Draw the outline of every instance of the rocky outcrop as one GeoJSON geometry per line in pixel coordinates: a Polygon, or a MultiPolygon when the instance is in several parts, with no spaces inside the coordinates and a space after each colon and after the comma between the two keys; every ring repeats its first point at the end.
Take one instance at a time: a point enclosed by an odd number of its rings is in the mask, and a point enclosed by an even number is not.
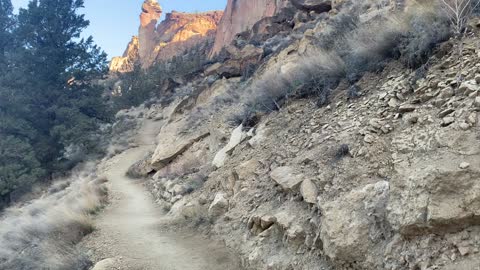
{"type": "Polygon", "coordinates": [[[192,14],[172,11],[174,12],[166,14],[166,18],[158,26],[156,32],[157,39],[156,46],[153,51],[150,59],[146,60],[144,65],[148,66],[152,64],[152,61],[158,61],[170,59],[175,55],[177,55],[213,37],[215,33],[218,24],[222,18],[223,12],[219,11],[215,11],[192,14]]]}
{"type": "Polygon", "coordinates": [[[230,44],[234,39],[237,34],[252,28],[254,24],[263,18],[272,16],[288,5],[289,0],[248,0],[244,1],[234,0],[229,0],[226,7],[223,17],[218,27],[216,34],[214,46],[211,54],[212,56],[218,54],[222,48],[230,44]]]}
{"type": "Polygon", "coordinates": [[[145,0],[142,6],[142,11],[140,15],[140,24],[138,36],[139,42],[139,58],[142,63],[143,64],[147,59],[153,51],[153,50],[156,45],[157,36],[156,33],[156,26],[158,21],[162,14],[162,9],[157,1],[158,0],[145,0]]]}
{"type": "Polygon", "coordinates": [[[140,15],[140,24],[138,37],[133,37],[123,56],[113,58],[110,65],[110,71],[115,72],[124,72],[131,71],[136,63],[146,69],[157,61],[167,60],[213,37],[218,24],[224,12],[218,11],[191,14],[174,11],[166,14],[165,19],[161,23],[156,25],[162,14],[162,9],[157,0],[145,0],[142,6],[142,11],[140,15]]]}
{"type": "Polygon", "coordinates": [[[170,133],[171,137],[166,137],[161,140],[156,149],[152,157],[151,162],[152,167],[157,170],[167,166],[170,162],[183,153],[196,142],[197,142],[211,134],[207,131],[203,131],[194,134],[186,135],[175,134],[171,134],[170,133]]]}
{"type": "Polygon", "coordinates": [[[122,73],[131,71],[140,57],[139,50],[139,41],[138,37],[134,36],[128,45],[122,57],[113,57],[110,63],[109,70],[122,73]]]}

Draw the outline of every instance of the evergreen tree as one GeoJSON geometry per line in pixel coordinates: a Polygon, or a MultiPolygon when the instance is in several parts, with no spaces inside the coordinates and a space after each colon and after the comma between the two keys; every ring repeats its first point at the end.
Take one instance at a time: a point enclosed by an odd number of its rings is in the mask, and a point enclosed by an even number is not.
{"type": "MultiPolygon", "coordinates": [[[[98,133],[100,124],[110,120],[110,114],[102,97],[103,88],[95,84],[94,80],[100,78],[107,70],[106,55],[94,43],[92,37],[81,38],[81,33],[89,24],[85,17],[77,12],[83,7],[83,0],[32,0],[26,9],[20,9],[13,28],[5,32],[13,37],[14,46],[8,47],[8,68],[0,76],[0,154],[5,154],[0,163],[0,195],[6,195],[15,190],[28,188],[30,184],[54,172],[65,171],[82,159],[83,155],[98,152],[98,133]]],[[[12,18],[11,7],[0,9],[1,18],[12,18]]],[[[2,7],[7,7],[10,0],[0,0],[2,7]]]]}
{"type": "MultiPolygon", "coordinates": [[[[0,65],[5,65],[5,53],[7,46],[11,44],[12,39],[11,36],[11,32],[13,25],[14,21],[13,14],[13,8],[12,4],[10,0],[0,0],[0,65]]],[[[2,71],[2,66],[0,66],[0,71],[2,71]]]]}

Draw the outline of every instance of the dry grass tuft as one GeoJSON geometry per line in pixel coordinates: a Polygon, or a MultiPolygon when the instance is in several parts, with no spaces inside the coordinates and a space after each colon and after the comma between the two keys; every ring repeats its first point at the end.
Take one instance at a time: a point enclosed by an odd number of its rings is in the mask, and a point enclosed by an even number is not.
{"type": "Polygon", "coordinates": [[[6,210],[0,222],[0,269],[88,269],[91,265],[90,261],[75,246],[83,237],[94,230],[94,225],[90,214],[97,211],[105,203],[106,197],[105,179],[98,179],[92,173],[79,172],[67,180],[55,185],[53,189],[43,197],[33,201],[22,207],[13,207],[6,210]]]}

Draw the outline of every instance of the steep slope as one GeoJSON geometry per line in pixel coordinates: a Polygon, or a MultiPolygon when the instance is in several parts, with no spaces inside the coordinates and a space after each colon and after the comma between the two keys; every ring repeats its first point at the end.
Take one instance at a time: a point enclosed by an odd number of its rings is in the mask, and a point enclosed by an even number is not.
{"type": "MultiPolygon", "coordinates": [[[[164,119],[155,151],[143,158],[133,167],[173,224],[193,228],[222,241],[241,255],[244,267],[255,269],[340,269],[359,270],[382,269],[394,270],[415,269],[470,270],[479,264],[480,224],[479,200],[480,153],[478,133],[480,104],[479,51],[479,29],[472,26],[461,45],[450,39],[450,24],[438,6],[414,4],[403,10],[403,1],[378,1],[350,2],[327,14],[313,15],[307,1],[296,1],[293,21],[273,15],[271,22],[280,25],[278,34],[253,41],[240,35],[226,50],[233,57],[208,66],[203,75],[188,81],[188,95],[178,89],[172,102],[160,103],[142,111],[146,119],[164,119]],[[258,65],[256,72],[247,75],[227,70],[246,58],[258,65]]],[[[242,4],[230,1],[232,12],[242,4]]]]}
{"type": "Polygon", "coordinates": [[[131,71],[134,65],[138,64],[145,68],[149,67],[156,61],[167,60],[200,43],[204,42],[212,37],[223,14],[221,11],[215,11],[191,14],[173,11],[167,14],[164,21],[157,25],[157,23],[162,14],[162,10],[159,4],[156,0],[146,0],[142,6],[142,11],[140,15],[140,24],[138,37],[133,37],[125,52],[122,57],[114,57],[111,62],[110,67],[110,71],[115,72],[122,72],[131,71]]]}

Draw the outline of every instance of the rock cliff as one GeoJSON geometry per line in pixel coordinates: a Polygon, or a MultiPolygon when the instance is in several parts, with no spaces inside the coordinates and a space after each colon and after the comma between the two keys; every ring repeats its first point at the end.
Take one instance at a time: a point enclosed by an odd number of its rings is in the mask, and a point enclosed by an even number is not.
{"type": "Polygon", "coordinates": [[[139,65],[145,68],[149,67],[155,62],[161,60],[167,60],[200,43],[204,42],[213,36],[218,24],[222,18],[223,12],[219,11],[215,11],[191,14],[174,11],[166,14],[165,20],[156,25],[162,14],[162,8],[156,0],[145,0],[142,6],[142,11],[140,15],[140,24],[138,36],[133,37],[122,57],[114,57],[111,62],[110,67],[110,72],[122,72],[131,71],[135,65],[139,65]]]}
{"type": "Polygon", "coordinates": [[[289,3],[289,0],[249,0],[245,1],[233,0],[228,0],[228,2],[222,19],[217,30],[214,46],[212,51],[212,55],[217,54],[224,47],[232,42],[237,34],[247,30],[253,27],[253,25],[263,18],[275,15],[278,11],[289,3]]]}

